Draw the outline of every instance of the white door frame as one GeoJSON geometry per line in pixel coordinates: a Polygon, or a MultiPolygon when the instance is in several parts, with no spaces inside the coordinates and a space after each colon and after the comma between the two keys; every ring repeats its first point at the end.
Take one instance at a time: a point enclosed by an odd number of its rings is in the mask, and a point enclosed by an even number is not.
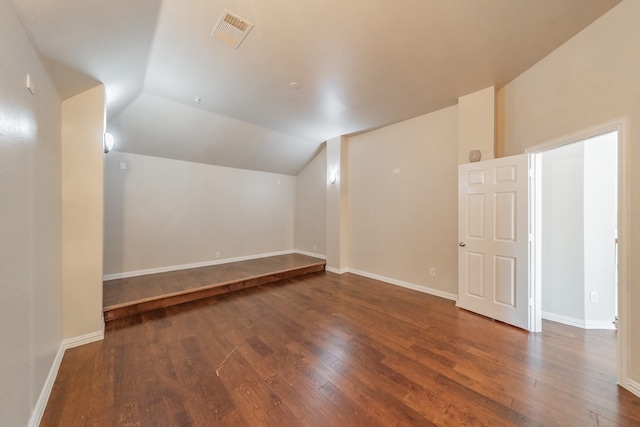
{"type": "Polygon", "coordinates": [[[602,134],[614,131],[618,131],[618,284],[618,297],[617,352],[618,356],[617,365],[617,383],[624,388],[628,388],[629,337],[629,328],[628,319],[630,311],[628,285],[628,273],[629,245],[628,238],[630,230],[630,194],[628,156],[629,149],[628,126],[628,118],[624,117],[541,144],[529,148],[524,152],[532,154],[532,175],[530,183],[530,232],[532,237],[530,251],[530,285],[533,296],[535,319],[536,330],[541,330],[541,283],[540,250],[541,232],[540,228],[541,218],[540,209],[535,200],[540,193],[540,189],[535,187],[536,175],[540,173],[540,165],[539,156],[542,152],[565,145],[584,140],[602,134]]]}

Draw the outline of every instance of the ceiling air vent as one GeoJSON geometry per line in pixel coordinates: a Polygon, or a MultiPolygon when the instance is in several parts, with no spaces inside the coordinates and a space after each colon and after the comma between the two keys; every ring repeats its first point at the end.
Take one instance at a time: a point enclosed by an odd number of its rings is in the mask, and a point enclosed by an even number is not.
{"type": "Polygon", "coordinates": [[[210,36],[218,39],[236,48],[239,46],[253,27],[253,24],[232,12],[225,9],[222,15],[219,19],[210,36]]]}

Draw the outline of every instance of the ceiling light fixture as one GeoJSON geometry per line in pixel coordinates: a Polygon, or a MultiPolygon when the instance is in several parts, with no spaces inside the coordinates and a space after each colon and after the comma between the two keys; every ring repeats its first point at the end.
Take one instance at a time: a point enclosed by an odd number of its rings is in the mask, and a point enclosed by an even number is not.
{"type": "Polygon", "coordinates": [[[296,82],[291,82],[290,85],[291,88],[295,90],[301,89],[302,87],[302,85],[300,83],[296,82]]]}
{"type": "Polygon", "coordinates": [[[199,97],[195,97],[194,102],[199,105],[200,103],[201,105],[202,100],[203,99],[199,97]]]}

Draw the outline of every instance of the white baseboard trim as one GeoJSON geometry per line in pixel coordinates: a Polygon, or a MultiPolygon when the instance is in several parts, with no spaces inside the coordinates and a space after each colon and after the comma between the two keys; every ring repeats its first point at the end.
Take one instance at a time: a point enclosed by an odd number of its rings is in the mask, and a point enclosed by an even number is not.
{"type": "Polygon", "coordinates": [[[99,341],[104,339],[104,326],[103,330],[77,337],[70,338],[62,341],[62,344],[65,350],[69,349],[94,342],[99,341]]]}
{"type": "Polygon", "coordinates": [[[219,265],[229,263],[249,260],[294,253],[294,250],[288,250],[277,252],[267,253],[231,258],[187,264],[162,267],[140,270],[109,274],[103,275],[103,281],[113,280],[140,276],[181,270],[219,265]]]}
{"type": "Polygon", "coordinates": [[[326,260],[326,255],[318,254],[310,252],[299,250],[294,250],[294,254],[295,253],[312,257],[326,260]]]}
{"type": "Polygon", "coordinates": [[[348,272],[394,285],[406,288],[431,295],[437,296],[443,298],[450,300],[457,301],[458,297],[454,294],[423,286],[390,278],[354,269],[348,269],[348,272]]]}
{"type": "Polygon", "coordinates": [[[51,368],[34,409],[29,420],[28,427],[39,427],[43,415],[56,378],[64,355],[65,349],[64,345],[61,343],[55,357],[51,368]]]}
{"type": "Polygon", "coordinates": [[[332,267],[326,266],[325,269],[326,271],[337,274],[341,275],[349,272],[349,269],[347,268],[341,269],[337,269],[332,267]]]}
{"type": "Polygon", "coordinates": [[[542,311],[541,315],[543,320],[547,320],[571,326],[580,328],[585,329],[584,321],[566,316],[548,312],[542,311]]]}
{"type": "Polygon", "coordinates": [[[630,379],[627,380],[627,385],[626,389],[637,396],[640,397],[640,383],[637,382],[630,379]]]}
{"type": "Polygon", "coordinates": [[[28,427],[38,427],[40,423],[53,387],[62,361],[66,350],[75,347],[104,339],[104,320],[102,323],[102,330],[81,336],[63,340],[60,345],[53,362],[46,380],[44,384],[37,402],[29,421],[28,427]]]}
{"type": "Polygon", "coordinates": [[[587,320],[586,322],[585,320],[585,329],[607,330],[613,330],[617,329],[613,321],[591,321],[587,320]]]}
{"type": "Polygon", "coordinates": [[[551,321],[583,329],[615,330],[616,329],[615,325],[611,322],[603,321],[587,321],[553,313],[542,311],[542,319],[551,321]]]}

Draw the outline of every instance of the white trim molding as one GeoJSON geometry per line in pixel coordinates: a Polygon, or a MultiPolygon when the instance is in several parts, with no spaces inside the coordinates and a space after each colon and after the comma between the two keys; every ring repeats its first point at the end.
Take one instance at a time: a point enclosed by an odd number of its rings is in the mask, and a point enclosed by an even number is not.
{"type": "Polygon", "coordinates": [[[38,427],[40,423],[53,387],[66,350],[72,348],[82,345],[102,340],[104,339],[104,320],[102,323],[102,330],[81,336],[68,339],[62,341],[59,347],[37,402],[29,421],[28,427],[38,427]]]}
{"type": "Polygon", "coordinates": [[[585,323],[585,329],[602,330],[615,330],[617,329],[615,323],[612,321],[594,321],[586,320],[585,323]]]}
{"type": "MultiPolygon", "coordinates": [[[[140,276],[167,272],[183,270],[195,268],[205,267],[249,260],[281,255],[285,255],[297,252],[293,250],[286,250],[288,251],[283,251],[230,258],[186,264],[170,266],[139,270],[125,272],[119,273],[107,274],[103,276],[103,281],[113,280],[140,276]]],[[[317,255],[310,255],[311,256],[320,257],[317,255]]]]}
{"type": "Polygon", "coordinates": [[[640,397],[640,383],[630,379],[627,379],[627,385],[626,389],[637,396],[640,397]]]}
{"type": "Polygon", "coordinates": [[[341,275],[349,272],[350,271],[348,268],[342,269],[337,269],[332,267],[326,266],[325,269],[326,271],[337,274],[341,275]]]}
{"type": "Polygon", "coordinates": [[[583,329],[613,330],[617,329],[615,325],[611,320],[611,322],[605,321],[594,321],[578,319],[566,316],[544,311],[542,311],[542,317],[543,319],[566,325],[583,329]]]}
{"type": "Polygon", "coordinates": [[[294,250],[294,254],[295,253],[312,257],[326,260],[326,255],[319,254],[305,251],[299,250],[294,250]]]}
{"type": "Polygon", "coordinates": [[[40,423],[53,387],[64,355],[65,349],[64,345],[61,343],[54,359],[53,363],[36,404],[29,421],[28,427],[38,427],[40,423]]]}
{"type": "Polygon", "coordinates": [[[365,277],[398,286],[420,292],[454,301],[457,301],[457,295],[450,293],[427,287],[403,281],[382,276],[354,269],[348,269],[348,272],[365,277]]]}
{"type": "Polygon", "coordinates": [[[62,345],[65,350],[77,347],[83,345],[98,341],[104,340],[104,323],[102,331],[99,331],[88,334],[82,336],[70,338],[62,341],[62,345]]]}
{"type": "Polygon", "coordinates": [[[547,320],[566,325],[579,328],[586,329],[585,324],[583,320],[566,316],[548,312],[542,310],[542,319],[547,320]]]}

